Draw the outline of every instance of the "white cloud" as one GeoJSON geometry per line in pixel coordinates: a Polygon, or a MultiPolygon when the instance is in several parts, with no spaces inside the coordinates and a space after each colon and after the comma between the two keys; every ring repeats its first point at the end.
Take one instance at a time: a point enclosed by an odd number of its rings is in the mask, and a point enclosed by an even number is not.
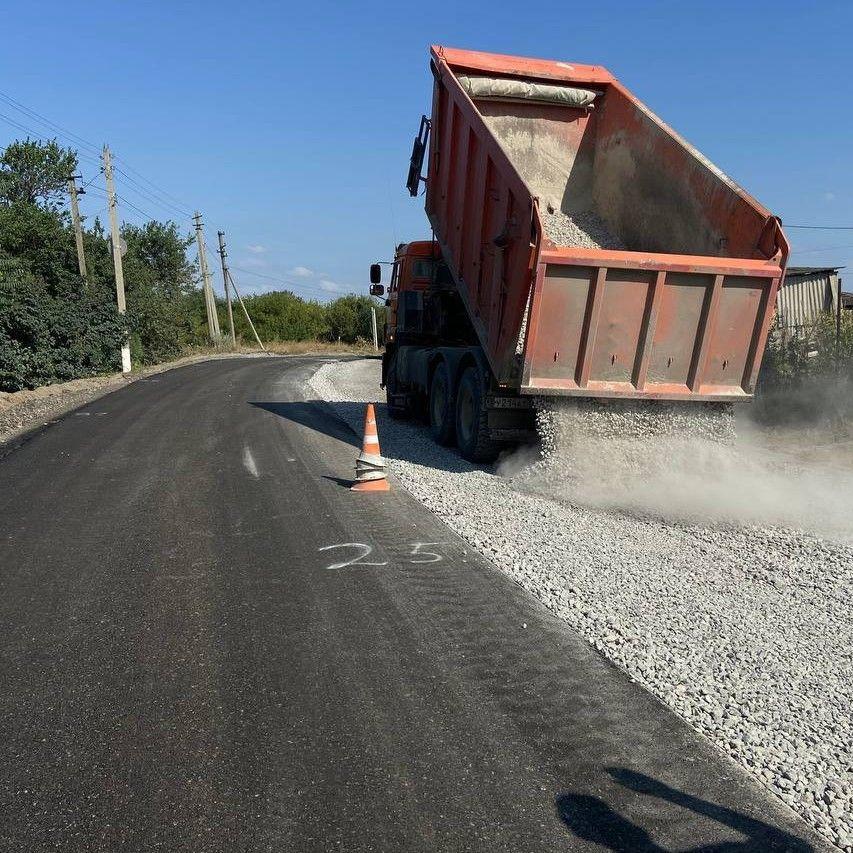
{"type": "Polygon", "coordinates": [[[835,200],[836,196],[833,192],[825,192],[823,195],[823,200],[827,202],[831,202],[835,200]]]}
{"type": "Polygon", "coordinates": [[[267,251],[266,247],[262,245],[258,244],[251,244],[247,246],[247,250],[254,254],[261,254],[267,251]]]}
{"type": "Polygon", "coordinates": [[[327,292],[334,293],[340,292],[344,289],[340,285],[335,282],[328,279],[322,279],[319,283],[320,288],[327,292]]]}
{"type": "Polygon", "coordinates": [[[304,266],[297,266],[290,270],[288,274],[295,276],[305,278],[309,278],[314,276],[315,274],[311,269],[304,266]]]}

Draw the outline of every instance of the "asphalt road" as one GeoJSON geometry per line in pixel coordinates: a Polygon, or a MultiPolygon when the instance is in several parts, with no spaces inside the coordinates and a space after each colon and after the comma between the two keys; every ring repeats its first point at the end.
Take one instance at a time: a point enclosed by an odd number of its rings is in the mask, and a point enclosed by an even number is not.
{"type": "Polygon", "coordinates": [[[306,401],[304,383],[319,363],[309,358],[210,361],[153,377],[101,398],[37,434],[0,461],[0,849],[7,851],[676,851],[804,851],[823,848],[793,814],[557,621],[399,488],[389,494],[353,494],[342,485],[353,468],[356,438],[319,403],[306,401]]]}

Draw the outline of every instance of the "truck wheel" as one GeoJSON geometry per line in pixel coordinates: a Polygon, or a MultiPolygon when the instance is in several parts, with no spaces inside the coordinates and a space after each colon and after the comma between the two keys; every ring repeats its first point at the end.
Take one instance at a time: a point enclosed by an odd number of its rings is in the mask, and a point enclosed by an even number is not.
{"type": "Polygon", "coordinates": [[[390,367],[387,374],[385,382],[387,411],[390,417],[394,419],[404,419],[408,417],[410,413],[407,406],[394,405],[394,395],[398,394],[397,385],[396,359],[390,367]]]}
{"type": "Polygon", "coordinates": [[[430,387],[429,402],[429,417],[430,431],[434,440],[441,445],[448,446],[454,444],[455,434],[454,410],[449,372],[445,362],[441,361],[434,371],[430,387]]]}
{"type": "Polygon", "coordinates": [[[497,457],[500,446],[489,437],[485,390],[485,383],[480,371],[476,366],[469,366],[464,372],[458,385],[456,407],[456,433],[457,443],[462,456],[468,461],[480,463],[494,461],[497,457]]]}

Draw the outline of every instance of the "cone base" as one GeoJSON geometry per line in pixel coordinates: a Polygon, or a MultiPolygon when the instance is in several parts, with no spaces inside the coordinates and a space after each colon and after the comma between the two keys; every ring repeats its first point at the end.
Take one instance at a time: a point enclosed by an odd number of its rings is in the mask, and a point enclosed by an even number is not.
{"type": "Polygon", "coordinates": [[[353,491],[388,492],[390,491],[390,485],[387,480],[388,479],[382,479],[370,480],[357,482],[349,488],[353,491]]]}

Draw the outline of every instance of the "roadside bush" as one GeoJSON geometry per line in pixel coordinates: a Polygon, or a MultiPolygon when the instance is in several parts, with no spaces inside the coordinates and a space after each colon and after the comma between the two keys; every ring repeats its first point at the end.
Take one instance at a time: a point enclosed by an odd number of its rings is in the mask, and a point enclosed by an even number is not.
{"type": "MultiPolygon", "coordinates": [[[[339,298],[330,303],[326,308],[326,312],[328,331],[328,339],[332,341],[342,341],[348,343],[354,343],[359,340],[372,340],[372,331],[371,312],[376,304],[370,297],[362,295],[348,295],[339,298]]],[[[379,326],[385,321],[378,319],[379,326]]]]}
{"type": "Polygon", "coordinates": [[[776,328],[768,341],[759,378],[753,415],[758,422],[779,424],[814,423],[824,420],[840,423],[853,417],[853,315],[848,311],[842,317],[840,335],[836,334],[835,317],[823,314],[812,329],[798,335],[786,335],[776,328]]]}
{"type": "MultiPolygon", "coordinates": [[[[304,300],[289,291],[277,291],[268,293],[255,295],[245,298],[247,309],[262,341],[299,341],[319,339],[326,332],[326,319],[324,307],[320,303],[304,300]]],[[[235,330],[246,341],[253,341],[253,335],[238,304],[234,304],[235,330]]],[[[220,309],[220,326],[226,329],[226,319],[223,302],[220,309]]]]}
{"type": "Polygon", "coordinates": [[[120,348],[124,332],[124,323],[110,299],[100,292],[90,294],[67,292],[61,295],[52,294],[43,283],[31,280],[10,287],[0,285],[0,391],[14,391],[120,369],[120,348]]]}

